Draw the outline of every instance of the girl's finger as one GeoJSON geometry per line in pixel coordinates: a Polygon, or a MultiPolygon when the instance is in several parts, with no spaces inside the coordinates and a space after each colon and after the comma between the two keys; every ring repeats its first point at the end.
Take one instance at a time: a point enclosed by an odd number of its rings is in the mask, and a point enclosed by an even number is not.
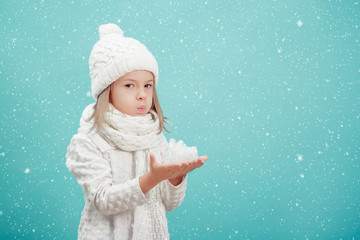
{"type": "Polygon", "coordinates": [[[205,161],[209,159],[208,158],[207,156],[200,156],[197,160],[205,161]]]}
{"type": "Polygon", "coordinates": [[[156,159],[153,153],[150,153],[150,165],[153,166],[156,164],[156,159]]]}
{"type": "Polygon", "coordinates": [[[194,169],[195,169],[195,163],[193,162],[191,162],[183,171],[182,173],[183,175],[190,172],[194,169]]]}
{"type": "Polygon", "coordinates": [[[197,168],[201,167],[202,166],[204,162],[202,161],[194,160],[196,161],[193,161],[191,165],[186,169],[185,168],[186,173],[188,173],[192,171],[197,168]]]}
{"type": "Polygon", "coordinates": [[[179,164],[175,171],[173,172],[173,176],[175,177],[184,176],[182,175],[186,174],[186,169],[189,168],[189,167],[191,163],[186,162],[182,162],[184,163],[179,164]]]}

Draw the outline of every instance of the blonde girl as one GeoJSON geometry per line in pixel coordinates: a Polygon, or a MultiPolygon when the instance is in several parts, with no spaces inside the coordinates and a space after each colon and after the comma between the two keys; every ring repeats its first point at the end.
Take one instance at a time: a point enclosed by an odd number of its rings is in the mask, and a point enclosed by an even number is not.
{"type": "MultiPolygon", "coordinates": [[[[156,86],[158,82],[158,66],[155,58],[143,44],[132,38],[126,38],[120,28],[114,24],[106,24],[99,27],[100,39],[94,46],[90,54],[89,63],[92,95],[96,101],[85,108],[80,119],[80,127],[77,134],[73,136],[67,149],[66,159],[66,166],[75,177],[78,183],[82,186],[85,202],[78,231],[78,239],[142,239],[150,240],[169,239],[166,213],[180,206],[185,196],[187,174],[203,165],[207,158],[206,156],[184,159],[180,162],[170,163],[164,159],[163,154],[170,147],[162,132],[165,128],[163,115],[156,92],[156,86]]],[[[168,158],[174,158],[181,156],[173,152],[168,158]]]]}

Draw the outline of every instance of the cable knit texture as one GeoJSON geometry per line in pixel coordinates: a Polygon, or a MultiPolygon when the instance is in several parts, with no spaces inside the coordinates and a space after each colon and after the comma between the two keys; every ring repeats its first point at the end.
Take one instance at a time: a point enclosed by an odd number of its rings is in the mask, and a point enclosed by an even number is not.
{"type": "MultiPolygon", "coordinates": [[[[170,239],[167,227],[166,212],[173,210],[181,204],[185,196],[187,176],[180,185],[174,186],[167,180],[162,182],[145,194],[142,193],[139,182],[139,177],[149,171],[149,153],[153,151],[157,159],[161,159],[161,152],[165,150],[168,145],[163,134],[157,134],[150,138],[151,132],[141,131],[134,134],[124,134],[123,128],[104,139],[103,135],[110,132],[89,132],[92,121],[86,121],[86,116],[91,113],[93,103],[84,110],[80,123],[78,134],[74,135],[67,150],[66,159],[66,165],[83,189],[85,204],[78,231],[78,239],[137,239],[141,240],[162,239],[170,239]],[[133,147],[137,144],[130,144],[126,147],[132,150],[121,149],[121,142],[125,139],[135,142],[137,137],[145,137],[137,141],[144,141],[142,147],[133,147]],[[157,141],[158,145],[146,144],[147,141],[157,141]],[[149,148],[143,148],[144,144],[149,148]]],[[[111,123],[115,125],[111,131],[118,127],[116,121],[119,117],[127,119],[118,121],[129,124],[135,120],[142,124],[151,125],[158,120],[156,113],[150,113],[144,117],[130,117],[114,110],[108,117],[107,124],[111,123]]]]}
{"type": "Polygon", "coordinates": [[[154,76],[155,84],[157,86],[159,71],[157,62],[155,58],[146,47],[136,39],[125,37],[123,31],[115,24],[110,23],[108,24],[100,25],[99,30],[100,40],[94,45],[89,58],[89,66],[91,81],[92,94],[95,100],[96,100],[98,96],[105,88],[125,74],[137,70],[146,70],[152,72],[154,76]]]}

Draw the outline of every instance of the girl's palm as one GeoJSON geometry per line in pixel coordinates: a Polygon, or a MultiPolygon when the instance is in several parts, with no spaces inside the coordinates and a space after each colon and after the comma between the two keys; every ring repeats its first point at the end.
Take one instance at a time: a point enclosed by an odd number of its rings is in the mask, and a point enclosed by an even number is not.
{"type": "Polygon", "coordinates": [[[197,159],[191,162],[172,163],[170,164],[157,162],[155,158],[154,154],[150,153],[150,172],[154,174],[154,176],[157,176],[160,180],[171,179],[183,176],[184,175],[203,165],[204,163],[208,158],[205,156],[200,157],[197,159]]]}

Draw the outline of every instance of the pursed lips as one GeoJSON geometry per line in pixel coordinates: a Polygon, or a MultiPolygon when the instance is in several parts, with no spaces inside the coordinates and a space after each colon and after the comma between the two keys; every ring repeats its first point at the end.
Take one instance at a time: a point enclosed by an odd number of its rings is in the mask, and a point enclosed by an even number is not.
{"type": "Polygon", "coordinates": [[[140,112],[143,112],[146,108],[146,106],[145,105],[141,105],[141,106],[137,108],[140,112]]]}

